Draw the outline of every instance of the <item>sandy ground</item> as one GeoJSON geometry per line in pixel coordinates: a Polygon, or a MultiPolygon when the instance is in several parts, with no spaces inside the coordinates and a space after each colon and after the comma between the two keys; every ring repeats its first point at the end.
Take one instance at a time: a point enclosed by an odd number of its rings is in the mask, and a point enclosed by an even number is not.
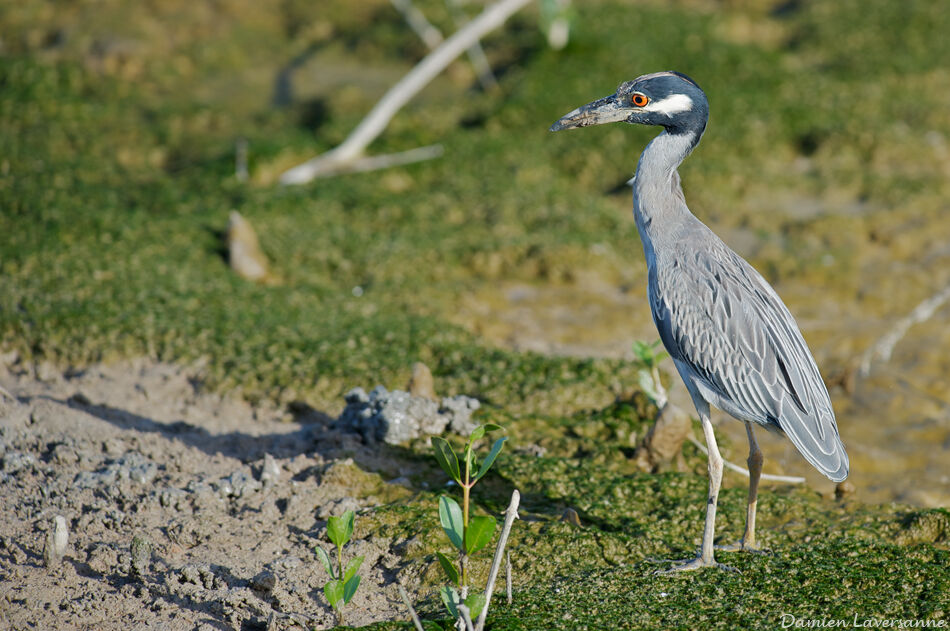
{"type": "MultiPolygon", "coordinates": [[[[251,406],[238,398],[202,394],[189,370],[143,360],[93,368],[65,375],[47,367],[25,366],[8,357],[0,365],[0,385],[16,398],[0,397],[0,629],[94,629],[103,631],[148,628],[174,630],[327,628],[335,622],[321,590],[327,578],[312,549],[317,543],[330,547],[325,537],[325,517],[374,502],[372,497],[356,500],[348,492],[345,453],[366,466],[375,455],[355,435],[329,432],[326,416],[309,411],[288,422],[286,410],[251,406]],[[44,560],[44,546],[56,516],[64,517],[70,535],[64,560],[51,570],[44,560]],[[150,554],[131,558],[134,537],[150,543],[150,554]]],[[[411,572],[390,549],[395,543],[377,538],[355,541],[349,551],[366,556],[361,570],[363,585],[347,609],[348,624],[407,617],[396,593],[395,577],[412,587],[411,572]]]]}

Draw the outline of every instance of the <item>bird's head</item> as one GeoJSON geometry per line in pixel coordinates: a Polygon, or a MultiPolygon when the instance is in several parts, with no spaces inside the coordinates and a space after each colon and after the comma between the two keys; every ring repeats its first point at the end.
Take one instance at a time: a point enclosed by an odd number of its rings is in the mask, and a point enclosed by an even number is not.
{"type": "Polygon", "coordinates": [[[624,122],[664,127],[670,133],[690,133],[701,135],[704,130],[708,116],[708,104],[705,94],[695,82],[684,74],[670,71],[650,74],[620,84],[615,94],[602,98],[576,109],[559,119],[549,129],[553,131],[616,122],[624,122]]]}

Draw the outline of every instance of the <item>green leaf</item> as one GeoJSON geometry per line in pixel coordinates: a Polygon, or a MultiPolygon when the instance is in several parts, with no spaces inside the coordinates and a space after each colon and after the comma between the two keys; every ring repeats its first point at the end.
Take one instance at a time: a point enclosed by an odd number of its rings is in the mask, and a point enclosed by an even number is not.
{"type": "Polygon", "coordinates": [[[494,517],[490,516],[475,516],[470,518],[470,522],[468,527],[465,532],[465,541],[466,551],[469,555],[485,547],[490,542],[493,535],[496,524],[494,517]]]}
{"type": "Polygon", "coordinates": [[[324,592],[327,600],[334,609],[338,609],[342,606],[344,598],[344,589],[342,581],[338,580],[331,580],[324,585],[324,592]]]}
{"type": "Polygon", "coordinates": [[[454,588],[447,586],[443,586],[440,590],[440,596],[447,609],[452,616],[457,619],[459,616],[458,608],[457,607],[460,601],[458,593],[454,588]]]}
{"type": "Polygon", "coordinates": [[[502,427],[496,424],[491,423],[487,423],[481,427],[485,428],[486,432],[503,431],[502,427]]]}
{"type": "Polygon", "coordinates": [[[356,573],[361,565],[364,559],[362,555],[353,559],[347,564],[344,575],[342,580],[346,583],[349,582],[356,573]]]}
{"type": "Polygon", "coordinates": [[[327,552],[320,547],[316,547],[315,549],[318,555],[331,579],[335,579],[336,577],[333,570],[332,564],[328,555],[327,552]]]}
{"type": "Polygon", "coordinates": [[[448,442],[439,437],[433,437],[432,441],[435,457],[444,470],[456,483],[461,484],[458,459],[448,442]]]}
{"type": "Polygon", "coordinates": [[[461,508],[455,500],[447,496],[441,496],[439,502],[439,515],[441,524],[452,544],[459,550],[463,550],[463,534],[464,530],[463,523],[463,516],[461,508]]]}
{"type": "Polygon", "coordinates": [[[507,439],[505,436],[496,440],[491,450],[482,463],[481,467],[473,480],[477,480],[484,476],[488,471],[502,448],[504,443],[507,439]]]}
{"type": "Polygon", "coordinates": [[[486,603],[486,599],[484,593],[480,592],[474,592],[467,597],[464,602],[465,606],[469,609],[469,614],[473,621],[477,619],[486,603]]]}
{"type": "Polygon", "coordinates": [[[460,583],[460,578],[458,570],[454,566],[451,560],[444,554],[440,552],[437,552],[437,557],[441,566],[449,579],[451,581],[457,585],[460,583]]]}
{"type": "Polygon", "coordinates": [[[352,577],[344,583],[343,592],[343,596],[344,604],[348,604],[356,592],[359,586],[361,577],[358,575],[352,577]]]}
{"type": "Polygon", "coordinates": [[[329,539],[340,549],[349,541],[353,531],[355,516],[353,510],[348,510],[340,517],[333,516],[329,517],[327,527],[327,534],[329,539]]]}
{"type": "Polygon", "coordinates": [[[471,434],[469,440],[470,445],[484,436],[487,430],[486,425],[479,425],[471,434]]]}

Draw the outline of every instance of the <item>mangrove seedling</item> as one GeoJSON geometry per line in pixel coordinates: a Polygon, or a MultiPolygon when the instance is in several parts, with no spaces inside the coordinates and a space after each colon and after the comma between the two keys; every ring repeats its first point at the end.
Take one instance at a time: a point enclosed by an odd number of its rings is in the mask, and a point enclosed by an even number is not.
{"type": "Polygon", "coordinates": [[[353,532],[355,516],[354,511],[348,510],[341,516],[329,516],[327,527],[327,536],[336,547],[336,569],[329,555],[322,547],[317,546],[316,551],[331,579],[324,586],[324,593],[330,605],[336,612],[339,624],[344,624],[342,609],[354,596],[360,584],[360,577],[357,572],[363,560],[363,555],[351,559],[344,568],[342,551],[345,544],[349,542],[353,532]]]}
{"type": "Polygon", "coordinates": [[[436,436],[432,440],[435,456],[442,468],[462,490],[462,506],[454,499],[448,496],[441,496],[439,500],[439,515],[441,524],[450,541],[457,551],[457,565],[445,554],[437,552],[439,562],[452,585],[443,587],[439,592],[449,613],[458,620],[460,614],[459,605],[464,604],[474,617],[478,617],[485,604],[485,594],[478,592],[469,595],[467,569],[469,556],[482,549],[491,541],[497,523],[492,516],[470,516],[470,493],[475,484],[488,472],[502,448],[506,438],[498,438],[480,465],[473,449],[474,444],[489,432],[500,431],[502,427],[492,424],[485,424],[476,428],[470,436],[460,460],[447,441],[436,436]]]}
{"type": "Polygon", "coordinates": [[[638,380],[641,390],[648,395],[658,408],[662,409],[667,400],[667,393],[661,381],[659,371],[659,362],[669,355],[663,350],[658,348],[661,343],[660,339],[650,343],[636,340],[633,344],[633,352],[641,366],[638,372],[638,380]]]}

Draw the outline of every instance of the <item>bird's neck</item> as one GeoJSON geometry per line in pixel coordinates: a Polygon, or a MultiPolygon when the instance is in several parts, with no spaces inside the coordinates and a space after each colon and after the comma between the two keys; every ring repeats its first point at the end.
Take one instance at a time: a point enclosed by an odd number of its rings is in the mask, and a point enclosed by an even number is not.
{"type": "Polygon", "coordinates": [[[680,184],[677,168],[699,142],[700,133],[690,132],[672,134],[664,131],[650,142],[641,155],[635,176],[632,182],[635,219],[647,259],[648,265],[654,262],[653,243],[666,237],[674,238],[678,228],[692,221],[697,221],[687,208],[680,184]]]}

